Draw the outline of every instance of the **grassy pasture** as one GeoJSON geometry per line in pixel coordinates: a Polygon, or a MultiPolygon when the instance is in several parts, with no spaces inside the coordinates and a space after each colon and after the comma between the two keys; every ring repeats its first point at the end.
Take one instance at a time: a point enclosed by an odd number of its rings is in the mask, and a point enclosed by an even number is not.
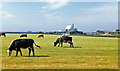
{"type": "MultiPolygon", "coordinates": [[[[0,38],[2,38],[2,69],[118,69],[118,40],[117,38],[103,37],[97,37],[79,36],[71,36],[73,37],[73,41],[75,48],[71,48],[70,49],[69,44],[63,44],[63,47],[54,47],[53,44],[55,40],[56,40],[59,35],[45,35],[45,38],[37,38],[38,34],[28,34],[28,37],[26,38],[31,38],[35,40],[35,43],[41,46],[41,49],[38,48],[34,46],[35,50],[35,55],[37,55],[33,57],[32,54],[28,58],[28,49],[22,49],[23,56],[20,56],[20,52],[19,55],[17,57],[15,56],[16,52],[14,51],[13,50],[12,56],[9,57],[6,50],[11,44],[13,40],[18,39],[19,39],[20,34],[7,34],[7,37],[1,37],[0,38]]],[[[26,37],[24,37],[20,39],[24,39],[26,37]]]]}

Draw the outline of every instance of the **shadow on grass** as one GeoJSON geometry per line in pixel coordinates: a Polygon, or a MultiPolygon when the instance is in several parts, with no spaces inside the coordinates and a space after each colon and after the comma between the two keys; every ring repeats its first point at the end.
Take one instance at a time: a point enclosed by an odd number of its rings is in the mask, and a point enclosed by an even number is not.
{"type": "Polygon", "coordinates": [[[29,56],[22,56],[25,57],[49,57],[51,56],[45,55],[38,55],[32,56],[33,55],[29,56]]]}
{"type": "Polygon", "coordinates": [[[32,56],[12,56],[15,57],[49,57],[51,56],[45,55],[36,55],[34,56],[30,55],[32,56]]]}
{"type": "Polygon", "coordinates": [[[63,48],[83,48],[81,47],[71,47],[63,46],[63,48]]]}

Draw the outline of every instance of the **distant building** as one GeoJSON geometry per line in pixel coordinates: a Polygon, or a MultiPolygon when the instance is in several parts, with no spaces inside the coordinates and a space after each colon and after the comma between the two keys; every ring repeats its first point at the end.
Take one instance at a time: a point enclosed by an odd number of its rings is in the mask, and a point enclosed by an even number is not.
{"type": "Polygon", "coordinates": [[[70,25],[69,25],[65,28],[66,32],[72,32],[77,31],[77,28],[74,28],[74,24],[70,25]]]}
{"type": "Polygon", "coordinates": [[[86,33],[86,35],[96,35],[98,33],[94,32],[88,32],[90,33],[86,33]]]}
{"type": "Polygon", "coordinates": [[[68,33],[71,35],[83,35],[85,34],[81,31],[72,31],[68,33]]]}
{"type": "Polygon", "coordinates": [[[53,32],[55,33],[53,34],[62,34],[75,35],[84,35],[86,34],[81,31],[78,31],[77,28],[74,28],[74,24],[70,25],[68,25],[65,29],[53,32]]]}
{"type": "Polygon", "coordinates": [[[66,34],[75,35],[83,35],[83,32],[82,31],[78,31],[77,28],[74,28],[74,24],[70,25],[69,25],[64,29],[66,30],[64,30],[66,34]]]}
{"type": "Polygon", "coordinates": [[[99,30],[95,32],[100,35],[115,35],[120,33],[120,30],[116,30],[108,31],[101,31],[99,30]]]}
{"type": "Polygon", "coordinates": [[[119,30],[115,30],[111,31],[105,31],[105,33],[112,34],[112,35],[119,34],[120,32],[119,30]]]}

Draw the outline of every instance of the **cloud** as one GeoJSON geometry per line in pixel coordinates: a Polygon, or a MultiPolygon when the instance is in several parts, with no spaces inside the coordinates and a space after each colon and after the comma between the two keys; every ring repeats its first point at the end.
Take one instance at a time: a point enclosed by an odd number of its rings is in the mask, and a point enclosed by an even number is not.
{"type": "Polygon", "coordinates": [[[83,8],[84,9],[85,9],[81,15],[75,16],[74,17],[74,13],[75,12],[71,13],[72,17],[69,17],[65,15],[61,16],[56,16],[53,21],[56,21],[56,23],[58,22],[62,23],[66,23],[70,24],[73,23],[78,27],[79,27],[80,30],[88,31],[88,30],[89,29],[89,31],[93,31],[98,30],[96,29],[107,30],[114,30],[118,28],[118,22],[117,24],[118,20],[118,8],[117,4],[107,4],[100,6],[96,6],[92,8],[85,8],[87,9],[83,8]],[[87,29],[85,28],[89,28],[88,29],[87,29]]]}
{"type": "Polygon", "coordinates": [[[113,30],[117,29],[118,26],[117,21],[118,23],[117,19],[118,21],[117,15],[118,17],[118,7],[117,3],[105,3],[105,4],[89,7],[80,7],[72,8],[73,12],[69,12],[72,10],[70,9],[66,9],[68,10],[62,9],[62,13],[61,11],[59,12],[55,10],[51,9],[53,11],[48,10],[46,11],[47,8],[45,7],[43,7],[44,9],[40,11],[41,15],[45,16],[46,23],[55,26],[53,29],[55,28],[56,29],[63,29],[69,24],[70,24],[74,23],[77,28],[81,30],[88,31],[88,32],[90,31],[94,31],[98,29],[105,30],[113,30]],[[79,11],[77,12],[74,11],[79,11]]]}
{"type": "Polygon", "coordinates": [[[42,9],[48,9],[48,10],[61,8],[62,7],[67,6],[67,4],[68,0],[58,0],[60,1],[56,0],[49,0],[47,3],[48,5],[42,7],[42,9]]]}
{"type": "Polygon", "coordinates": [[[5,18],[9,19],[7,18],[12,18],[16,17],[12,14],[6,11],[3,11],[2,13],[2,17],[5,18]]]}
{"type": "Polygon", "coordinates": [[[37,11],[42,14],[46,13],[46,11],[44,10],[39,10],[41,11],[37,11]]]}
{"type": "Polygon", "coordinates": [[[55,10],[63,7],[68,5],[68,0],[59,0],[59,1],[58,0],[49,0],[48,2],[46,2],[47,5],[41,7],[41,10],[38,12],[44,16],[45,16],[49,18],[49,17],[52,17],[53,15],[58,14],[56,12],[53,12],[52,10],[55,10]],[[52,11],[52,12],[51,11],[52,11]]]}
{"type": "Polygon", "coordinates": [[[60,0],[58,3],[58,0],[52,0],[54,1],[51,0],[49,3],[48,7],[50,7],[50,9],[57,9],[62,7],[67,6],[67,4],[68,0],[60,0]]]}
{"type": "Polygon", "coordinates": [[[105,5],[97,7],[91,9],[91,11],[94,11],[102,13],[105,12],[103,13],[107,12],[111,13],[112,12],[117,12],[118,5],[116,4],[108,4],[106,5],[105,5]]]}
{"type": "Polygon", "coordinates": [[[0,2],[0,7],[1,9],[2,5],[0,2]]]}
{"type": "Polygon", "coordinates": [[[49,18],[53,17],[56,13],[55,12],[53,13],[43,15],[47,17],[49,18]]]}
{"type": "Polygon", "coordinates": [[[118,25],[117,21],[118,23],[118,16],[117,18],[118,14],[118,8],[117,4],[108,4],[100,6],[99,6],[92,8],[84,9],[83,14],[85,15],[71,18],[68,18],[72,20],[72,22],[76,23],[78,27],[82,28],[83,30],[87,31],[89,30],[83,29],[87,27],[87,28],[92,30],[89,31],[98,30],[96,29],[108,30],[109,29],[110,30],[117,29],[118,25]]]}

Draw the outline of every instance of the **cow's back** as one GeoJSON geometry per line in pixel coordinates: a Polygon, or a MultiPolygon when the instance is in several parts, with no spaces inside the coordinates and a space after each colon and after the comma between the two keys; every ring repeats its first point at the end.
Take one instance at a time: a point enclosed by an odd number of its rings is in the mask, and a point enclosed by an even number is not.
{"type": "Polygon", "coordinates": [[[22,44],[21,45],[31,44],[35,41],[32,39],[19,39],[18,43],[22,44]]]}
{"type": "Polygon", "coordinates": [[[21,47],[25,48],[29,46],[33,45],[34,41],[33,39],[18,39],[14,41],[13,44],[17,47],[21,47]]]}
{"type": "Polygon", "coordinates": [[[62,39],[65,41],[71,41],[72,43],[72,37],[66,37],[62,39]]]}
{"type": "Polygon", "coordinates": [[[21,35],[19,36],[21,37],[27,37],[27,34],[23,34],[21,35]]]}

